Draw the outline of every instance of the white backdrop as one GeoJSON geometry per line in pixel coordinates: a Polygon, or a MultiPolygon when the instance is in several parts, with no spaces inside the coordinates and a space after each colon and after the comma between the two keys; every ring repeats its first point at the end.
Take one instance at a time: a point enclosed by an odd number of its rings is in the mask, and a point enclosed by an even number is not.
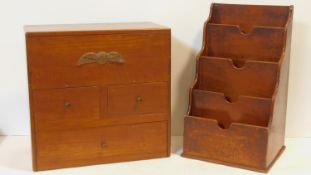
{"type": "MultiPolygon", "coordinates": [[[[25,1],[9,0],[0,0],[0,20],[1,24],[0,31],[0,83],[0,135],[26,135],[30,133],[29,120],[25,47],[23,25],[28,24],[82,23],[122,22],[141,21],[152,21],[172,28],[172,135],[182,135],[183,119],[187,108],[189,87],[193,80],[195,69],[195,55],[199,50],[201,46],[203,22],[207,19],[209,12],[209,8],[211,1],[205,0],[134,0],[127,1],[123,0],[31,0],[25,1]]],[[[311,1],[305,0],[279,0],[275,1],[269,0],[234,0],[229,1],[214,1],[219,2],[235,3],[295,5],[290,74],[289,96],[286,137],[311,137],[311,92],[311,12],[310,14],[311,1]]]]}

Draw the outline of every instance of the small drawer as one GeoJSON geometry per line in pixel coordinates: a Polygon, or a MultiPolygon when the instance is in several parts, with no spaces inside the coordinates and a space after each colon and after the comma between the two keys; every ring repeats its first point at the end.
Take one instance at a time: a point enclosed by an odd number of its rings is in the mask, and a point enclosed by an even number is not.
{"type": "Polygon", "coordinates": [[[170,30],[162,30],[160,31],[143,31],[139,32],[131,31],[122,34],[94,35],[75,35],[53,36],[27,36],[27,43],[28,66],[29,70],[30,84],[32,89],[63,88],[70,87],[93,86],[103,86],[115,84],[120,84],[150,82],[168,81],[170,70],[170,30]]]}
{"type": "Polygon", "coordinates": [[[99,88],[95,87],[84,87],[80,88],[69,88],[63,89],[41,90],[33,90],[33,111],[35,120],[37,124],[42,123],[40,124],[50,121],[59,121],[66,122],[64,121],[83,120],[89,120],[98,119],[100,116],[100,92],[99,88]]]}
{"type": "Polygon", "coordinates": [[[38,133],[36,137],[37,147],[37,166],[38,170],[42,170],[66,167],[86,165],[122,161],[145,159],[153,157],[163,157],[168,155],[168,137],[167,122],[155,122],[153,123],[138,124],[132,125],[112,126],[108,127],[87,129],[58,131],[59,132],[44,132],[38,133]]]}
{"type": "Polygon", "coordinates": [[[239,60],[227,58],[207,57],[200,57],[199,62],[199,78],[198,85],[199,89],[204,90],[213,91],[223,93],[228,97],[232,97],[242,95],[259,97],[266,98],[272,98],[274,92],[277,85],[278,79],[279,64],[271,62],[263,62],[248,60],[239,60]]]}
{"type": "Polygon", "coordinates": [[[266,98],[260,98],[244,96],[240,96],[236,99],[231,99],[225,96],[221,93],[214,92],[195,89],[193,89],[192,93],[192,100],[191,107],[190,116],[196,116],[206,118],[214,119],[218,121],[218,125],[222,128],[230,128],[231,124],[236,123],[240,123],[259,126],[267,127],[270,120],[270,116],[272,115],[272,99],[266,98]]]}
{"type": "Polygon", "coordinates": [[[165,113],[169,113],[169,90],[168,83],[145,83],[141,84],[118,86],[108,87],[108,96],[107,113],[113,115],[133,115],[146,114],[165,113]]]}

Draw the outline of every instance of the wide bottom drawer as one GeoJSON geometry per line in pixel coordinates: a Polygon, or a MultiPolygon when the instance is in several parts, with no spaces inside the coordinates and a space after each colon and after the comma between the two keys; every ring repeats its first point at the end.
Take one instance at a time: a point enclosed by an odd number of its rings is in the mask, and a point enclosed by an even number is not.
{"type": "Polygon", "coordinates": [[[36,170],[42,170],[59,168],[94,164],[103,163],[123,161],[143,159],[168,156],[168,129],[167,122],[152,122],[154,123],[149,123],[130,125],[115,126],[96,128],[77,130],[71,130],[52,132],[45,132],[37,133],[36,138],[36,154],[37,158],[35,162],[37,166],[34,166],[36,170]]]}

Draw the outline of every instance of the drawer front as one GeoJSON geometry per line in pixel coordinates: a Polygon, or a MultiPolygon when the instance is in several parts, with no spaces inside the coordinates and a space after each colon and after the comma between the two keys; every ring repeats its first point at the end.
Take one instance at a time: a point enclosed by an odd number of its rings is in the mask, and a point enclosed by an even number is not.
{"type": "Polygon", "coordinates": [[[167,150],[168,140],[167,136],[168,132],[166,122],[156,122],[150,123],[133,125],[113,126],[109,127],[80,130],[69,130],[61,132],[49,132],[37,133],[36,139],[37,143],[37,168],[40,170],[74,166],[110,162],[150,158],[150,156],[157,157],[167,156],[167,150]]]}
{"type": "Polygon", "coordinates": [[[77,120],[88,120],[99,119],[100,115],[100,89],[96,87],[84,87],[80,88],[68,88],[64,89],[42,90],[37,90],[33,91],[33,112],[36,123],[39,125],[49,121],[59,121],[61,122],[77,120]]]}
{"type": "Polygon", "coordinates": [[[84,86],[92,86],[96,85],[101,86],[112,84],[120,84],[144,82],[149,82],[168,81],[170,69],[170,31],[144,31],[146,32],[136,33],[101,35],[51,36],[46,37],[42,36],[32,37],[27,37],[27,50],[30,85],[32,89],[51,88],[77,87],[84,86]]]}
{"type": "Polygon", "coordinates": [[[169,110],[170,101],[169,96],[169,87],[168,83],[141,83],[143,84],[138,84],[101,87],[85,87],[73,88],[32,90],[32,105],[33,116],[36,126],[35,130],[39,132],[69,129],[74,129],[105,126],[110,125],[129,124],[160,121],[168,120],[170,115],[169,110]]]}
{"type": "Polygon", "coordinates": [[[107,111],[108,115],[137,115],[144,114],[165,113],[169,113],[169,90],[168,83],[146,83],[144,84],[129,85],[108,87],[108,92],[107,111]]]}

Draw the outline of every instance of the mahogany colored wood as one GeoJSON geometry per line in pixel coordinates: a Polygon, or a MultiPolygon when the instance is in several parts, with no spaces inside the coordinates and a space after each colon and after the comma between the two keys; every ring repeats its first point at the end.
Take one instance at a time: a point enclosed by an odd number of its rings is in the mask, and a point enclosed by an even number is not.
{"type": "Polygon", "coordinates": [[[31,113],[31,125],[33,160],[33,167],[34,171],[113,162],[125,161],[170,156],[170,29],[148,22],[146,23],[93,24],[30,26],[25,26],[26,36],[30,109],[31,113]]]}
{"type": "Polygon", "coordinates": [[[234,101],[225,97],[224,98],[224,94],[215,92],[193,89],[192,98],[192,109],[190,115],[210,118],[216,119],[218,121],[218,125],[222,128],[229,128],[232,122],[236,122],[261,126],[267,126],[269,121],[269,116],[271,109],[272,100],[267,98],[258,98],[254,97],[240,96],[234,101]]]}
{"type": "Polygon", "coordinates": [[[271,98],[275,90],[275,82],[277,81],[278,71],[278,63],[256,61],[243,59],[237,60],[232,59],[228,58],[212,57],[201,57],[199,61],[199,70],[198,89],[219,92],[224,93],[226,97],[231,99],[231,101],[235,99],[240,95],[254,96],[258,97],[267,98],[271,98]]]}
{"type": "Polygon", "coordinates": [[[240,27],[238,28],[244,29],[241,31],[250,31],[256,27],[282,27],[286,26],[290,17],[289,8],[288,6],[275,6],[253,5],[242,5],[222,4],[214,3],[212,9],[211,16],[208,23],[220,24],[235,25],[240,27]]]}
{"type": "Polygon", "coordinates": [[[106,127],[79,129],[81,130],[70,130],[50,132],[44,132],[36,134],[37,146],[38,149],[37,154],[38,167],[42,169],[53,169],[62,167],[88,165],[90,164],[121,161],[135,159],[142,159],[154,157],[161,157],[167,154],[169,148],[167,146],[167,122],[163,121],[164,122],[156,122],[128,125],[110,126],[106,127]]]}
{"type": "Polygon", "coordinates": [[[219,57],[239,59],[257,60],[264,61],[277,62],[282,53],[284,34],[284,30],[280,28],[255,27],[251,32],[246,34],[241,32],[242,29],[237,26],[220,24],[208,24],[207,29],[207,52],[206,56],[210,56],[219,57]]]}
{"type": "Polygon", "coordinates": [[[108,34],[78,35],[72,35],[40,37],[33,36],[28,39],[29,46],[28,51],[30,55],[29,72],[31,77],[30,82],[33,89],[54,88],[76,87],[83,86],[91,86],[95,85],[102,86],[113,84],[152,82],[168,82],[169,60],[168,58],[170,53],[168,40],[170,40],[167,30],[154,31],[135,33],[124,33],[116,34],[112,36],[108,34]],[[99,52],[104,51],[108,52],[115,51],[120,53],[125,61],[123,64],[112,63],[102,64],[90,64],[78,65],[79,58],[84,54],[88,52],[99,52]]]}
{"type": "Polygon", "coordinates": [[[197,72],[193,86],[190,90],[189,107],[188,113],[185,118],[184,139],[184,149],[183,156],[191,158],[203,160],[259,171],[267,172],[285,148],[284,139],[289,67],[293,6],[275,6],[253,5],[221,4],[211,4],[210,16],[205,24],[202,48],[197,57],[197,72]]]}
{"type": "Polygon", "coordinates": [[[99,96],[100,92],[98,87],[82,87],[80,88],[68,88],[62,89],[42,90],[38,90],[33,92],[34,102],[34,112],[35,120],[38,125],[42,122],[57,120],[62,121],[67,120],[71,121],[73,120],[86,119],[91,120],[100,118],[100,109],[99,96]],[[86,103],[85,99],[89,99],[86,103]]]}
{"type": "Polygon", "coordinates": [[[141,84],[126,86],[128,85],[122,86],[116,86],[112,88],[108,88],[108,105],[107,113],[115,115],[127,115],[131,114],[134,115],[138,115],[154,113],[169,113],[168,104],[168,83],[144,83],[146,84],[141,84]],[[121,101],[124,103],[120,104],[120,102],[121,101]]]}

